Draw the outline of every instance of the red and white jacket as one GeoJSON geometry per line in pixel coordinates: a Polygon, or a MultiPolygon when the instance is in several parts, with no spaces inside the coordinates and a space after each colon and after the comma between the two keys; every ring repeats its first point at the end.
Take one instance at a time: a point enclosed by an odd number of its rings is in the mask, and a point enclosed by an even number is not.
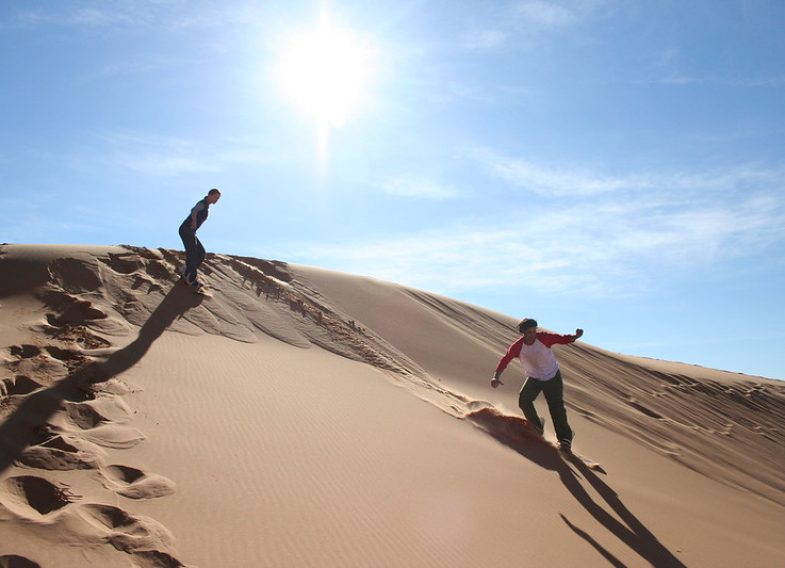
{"type": "Polygon", "coordinates": [[[552,379],[559,370],[558,364],[554,355],[550,348],[553,344],[571,344],[575,339],[574,335],[562,335],[546,332],[537,332],[535,341],[530,345],[525,344],[523,336],[514,342],[499,362],[496,369],[497,377],[501,374],[512,359],[519,357],[524,375],[538,380],[545,381],[552,379]]]}

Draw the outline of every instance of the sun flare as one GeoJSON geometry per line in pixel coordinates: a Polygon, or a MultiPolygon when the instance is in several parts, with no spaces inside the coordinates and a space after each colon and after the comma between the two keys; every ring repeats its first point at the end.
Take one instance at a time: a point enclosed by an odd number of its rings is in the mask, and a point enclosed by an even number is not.
{"type": "Polygon", "coordinates": [[[333,28],[323,22],[317,30],[292,37],[285,47],[279,66],[279,80],[286,95],[293,100],[306,112],[314,117],[320,124],[339,127],[344,124],[348,115],[356,109],[366,95],[370,71],[368,49],[351,33],[333,28]]]}

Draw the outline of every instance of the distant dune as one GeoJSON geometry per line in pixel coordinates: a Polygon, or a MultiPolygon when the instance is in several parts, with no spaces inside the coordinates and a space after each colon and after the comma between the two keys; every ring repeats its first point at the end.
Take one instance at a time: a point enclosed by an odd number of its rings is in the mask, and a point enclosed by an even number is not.
{"type": "MultiPolygon", "coordinates": [[[[132,247],[1,245],[0,250],[0,567],[296,567],[315,566],[400,567],[785,566],[785,382],[615,353],[591,345],[591,328],[576,344],[554,348],[565,380],[569,419],[576,432],[575,458],[558,453],[549,421],[544,442],[530,435],[516,403],[523,376],[514,362],[504,375],[505,386],[491,390],[488,382],[499,357],[516,337],[517,316],[534,315],[547,322],[534,305],[514,317],[388,282],[287,263],[226,255],[208,255],[204,272],[213,297],[198,296],[177,280],[182,252],[132,247]]],[[[542,415],[549,417],[543,399],[537,402],[542,415]]]]}

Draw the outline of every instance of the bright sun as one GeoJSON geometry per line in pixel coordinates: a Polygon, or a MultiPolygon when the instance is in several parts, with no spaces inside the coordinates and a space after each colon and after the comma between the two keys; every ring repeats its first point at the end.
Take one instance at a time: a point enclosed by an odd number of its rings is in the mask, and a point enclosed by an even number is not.
{"type": "Polygon", "coordinates": [[[324,20],[317,30],[293,37],[286,46],[279,65],[279,79],[286,95],[290,97],[305,111],[311,115],[323,126],[343,126],[348,114],[355,110],[365,96],[369,77],[369,54],[367,48],[350,33],[332,28],[324,20]]]}

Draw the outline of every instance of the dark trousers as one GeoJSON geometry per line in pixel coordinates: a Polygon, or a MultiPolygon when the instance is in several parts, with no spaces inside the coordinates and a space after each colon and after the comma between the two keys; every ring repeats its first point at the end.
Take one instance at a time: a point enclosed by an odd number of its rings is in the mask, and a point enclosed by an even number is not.
{"type": "Polygon", "coordinates": [[[519,406],[530,423],[535,426],[540,426],[544,424],[540,419],[533,403],[540,393],[544,392],[558,440],[572,440],[573,433],[568,423],[563,398],[563,381],[559,370],[556,375],[548,381],[541,381],[530,377],[526,379],[519,395],[519,406]]]}
{"type": "Polygon", "coordinates": [[[188,282],[195,282],[197,278],[197,270],[204,260],[206,255],[206,251],[197,237],[195,231],[184,225],[179,228],[179,233],[184,245],[186,254],[186,265],[185,276],[188,282]]]}

